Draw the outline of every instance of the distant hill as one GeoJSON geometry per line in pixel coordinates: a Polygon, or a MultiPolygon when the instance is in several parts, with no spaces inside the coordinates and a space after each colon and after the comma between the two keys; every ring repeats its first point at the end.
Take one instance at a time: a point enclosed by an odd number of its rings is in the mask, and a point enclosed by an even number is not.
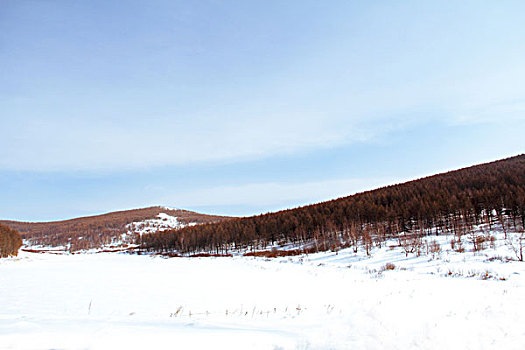
{"type": "Polygon", "coordinates": [[[476,224],[498,222],[504,227],[511,225],[515,229],[523,230],[525,222],[525,154],[514,157],[432,176],[396,185],[381,188],[326,202],[264,215],[230,220],[212,224],[184,228],[176,232],[168,231],[142,237],[142,248],[155,252],[173,252],[187,254],[202,252],[226,254],[235,250],[252,250],[263,249],[276,244],[306,248],[314,251],[361,245],[366,247],[383,242],[388,238],[401,236],[408,237],[444,233],[454,233],[458,238],[471,231],[476,224]]]}
{"type": "Polygon", "coordinates": [[[113,212],[101,215],[91,216],[53,222],[32,222],[0,221],[0,223],[8,226],[18,231],[22,237],[30,245],[55,246],[63,246],[68,250],[74,251],[84,249],[98,248],[109,245],[120,245],[133,243],[139,235],[170,229],[177,229],[182,227],[222,221],[229,217],[207,215],[185,210],[156,206],[147,208],[129,210],[113,212]]]}

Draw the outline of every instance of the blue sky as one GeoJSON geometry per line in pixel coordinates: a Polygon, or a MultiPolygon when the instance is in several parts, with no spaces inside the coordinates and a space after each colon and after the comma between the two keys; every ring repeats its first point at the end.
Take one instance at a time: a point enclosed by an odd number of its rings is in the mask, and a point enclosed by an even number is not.
{"type": "Polygon", "coordinates": [[[525,27],[522,16],[525,8],[523,1],[328,1],[223,1],[5,0],[0,2],[0,218],[23,220],[51,220],[152,205],[164,205],[223,215],[251,215],[326,200],[373,188],[524,152],[525,110],[525,27]]]}

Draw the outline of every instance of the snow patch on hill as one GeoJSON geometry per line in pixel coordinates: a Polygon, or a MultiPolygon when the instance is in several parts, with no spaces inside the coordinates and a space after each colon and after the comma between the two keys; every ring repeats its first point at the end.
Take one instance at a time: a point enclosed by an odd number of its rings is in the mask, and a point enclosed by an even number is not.
{"type": "Polygon", "coordinates": [[[174,229],[178,229],[182,228],[186,226],[192,226],[197,224],[193,223],[186,224],[182,223],[177,217],[164,213],[159,213],[156,218],[152,219],[148,219],[143,221],[135,222],[131,223],[126,226],[128,229],[130,234],[137,234],[141,235],[164,231],[174,229]]]}

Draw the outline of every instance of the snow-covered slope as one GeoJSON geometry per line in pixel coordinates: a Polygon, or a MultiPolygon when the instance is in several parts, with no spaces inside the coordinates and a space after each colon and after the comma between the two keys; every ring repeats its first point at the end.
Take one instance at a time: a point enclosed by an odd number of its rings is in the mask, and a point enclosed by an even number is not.
{"type": "Polygon", "coordinates": [[[427,237],[440,243],[441,251],[433,255],[407,254],[394,240],[373,249],[370,256],[360,249],[357,254],[350,248],[339,251],[273,259],[243,257],[221,258],[181,258],[167,259],[157,256],[118,254],[58,255],[22,253],[17,259],[0,260],[0,349],[112,349],[116,348],[253,349],[522,349],[525,337],[525,263],[509,259],[513,253],[506,244],[501,232],[490,232],[498,238],[493,246],[487,245],[483,250],[472,252],[466,236],[464,242],[466,251],[461,253],[452,249],[449,236],[427,237]]]}
{"type": "Polygon", "coordinates": [[[133,233],[141,235],[163,231],[171,229],[178,229],[182,228],[186,226],[192,226],[197,224],[192,222],[185,224],[180,221],[176,216],[172,216],[168,214],[164,213],[159,213],[156,218],[131,223],[126,226],[129,233],[133,233]]]}

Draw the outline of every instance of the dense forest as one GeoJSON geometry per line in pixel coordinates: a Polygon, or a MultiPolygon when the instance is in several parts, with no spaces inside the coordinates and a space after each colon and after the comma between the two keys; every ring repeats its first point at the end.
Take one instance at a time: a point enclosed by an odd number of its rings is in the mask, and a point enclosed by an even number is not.
{"type": "Polygon", "coordinates": [[[337,249],[341,247],[358,246],[368,247],[373,244],[379,245],[388,238],[401,237],[405,239],[430,234],[452,233],[460,238],[471,231],[475,224],[499,222],[505,227],[522,230],[525,223],[525,155],[519,156],[449,172],[401,184],[385,187],[322,203],[279,212],[168,231],[142,236],[141,245],[143,249],[155,252],[171,252],[179,254],[190,254],[206,252],[213,254],[227,254],[232,251],[246,250],[253,251],[277,244],[290,244],[310,251],[337,249]]]}
{"type": "Polygon", "coordinates": [[[129,224],[156,218],[158,214],[163,213],[176,217],[183,224],[193,223],[198,224],[214,222],[226,219],[226,217],[206,215],[179,209],[170,209],[158,206],[146,208],[114,212],[106,214],[61,221],[36,223],[9,221],[0,221],[0,223],[8,226],[16,230],[32,245],[55,246],[62,246],[71,251],[76,251],[85,249],[98,248],[116,241],[122,241],[123,234],[128,234],[123,238],[129,243],[133,243],[138,235],[130,230],[129,224]]]}
{"type": "Polygon", "coordinates": [[[10,256],[17,256],[19,250],[22,245],[22,240],[20,236],[17,231],[7,226],[0,224],[0,258],[4,258],[10,256]]]}

